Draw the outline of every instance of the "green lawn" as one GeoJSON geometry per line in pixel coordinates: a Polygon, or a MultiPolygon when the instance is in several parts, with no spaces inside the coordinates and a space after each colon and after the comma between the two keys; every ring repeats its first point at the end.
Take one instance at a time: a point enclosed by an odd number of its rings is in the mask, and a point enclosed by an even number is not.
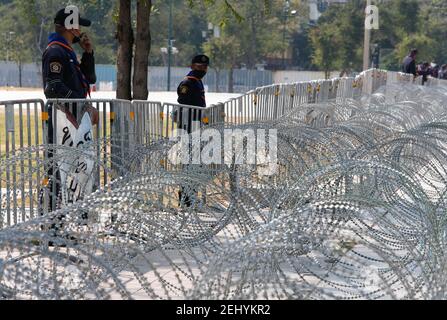
{"type": "Polygon", "coordinates": [[[0,154],[3,158],[6,152],[6,142],[8,137],[9,141],[8,143],[11,151],[14,142],[16,150],[23,147],[39,145],[43,143],[42,138],[42,123],[40,120],[40,111],[37,115],[31,112],[29,122],[27,115],[23,113],[22,118],[17,110],[14,116],[14,121],[13,132],[6,132],[6,115],[3,109],[0,112],[0,154]],[[36,139],[36,130],[38,135],[38,139],[36,139]],[[20,126],[20,122],[22,122],[22,129],[20,126]],[[39,120],[36,119],[37,116],[39,120]]]}

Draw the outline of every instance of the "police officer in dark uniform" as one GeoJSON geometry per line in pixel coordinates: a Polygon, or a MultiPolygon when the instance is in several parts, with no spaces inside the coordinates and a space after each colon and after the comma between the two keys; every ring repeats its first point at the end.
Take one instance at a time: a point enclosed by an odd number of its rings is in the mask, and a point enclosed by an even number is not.
{"type": "Polygon", "coordinates": [[[199,55],[193,58],[191,67],[191,71],[180,84],[177,91],[178,95],[178,102],[181,104],[201,107],[206,108],[205,89],[202,80],[207,73],[209,65],[209,58],[204,55],[199,55]]]}
{"type": "MultiPolygon", "coordinates": [[[[206,108],[205,89],[202,80],[207,73],[210,59],[204,55],[197,55],[192,60],[191,71],[179,85],[177,90],[178,96],[178,103],[184,105],[197,106],[195,107],[206,108]]],[[[181,112],[177,116],[178,127],[190,133],[192,130],[192,121],[202,121],[202,113],[200,110],[190,109],[187,114],[181,112]],[[187,115],[187,119],[183,118],[187,115]]]]}
{"type": "MultiPolygon", "coordinates": [[[[86,99],[90,94],[90,85],[96,83],[95,64],[93,48],[91,41],[85,33],[81,33],[80,26],[87,27],[91,25],[91,21],[81,18],[76,7],[72,6],[59,10],[54,20],[55,32],[50,34],[48,45],[42,57],[42,71],[44,92],[47,99],[86,99]],[[72,45],[78,43],[84,51],[80,64],[72,45]],[[78,19],[72,19],[76,14],[78,19]]],[[[78,127],[78,120],[82,111],[89,113],[93,125],[97,125],[99,121],[99,112],[88,103],[82,104],[72,104],[49,105],[48,110],[48,133],[47,140],[49,145],[53,144],[53,111],[53,107],[65,113],[68,120],[78,127]]],[[[53,211],[57,209],[54,204],[60,189],[59,173],[56,164],[49,162],[46,171],[49,178],[49,183],[46,188],[49,192],[48,211],[53,211]],[[56,184],[56,194],[53,194],[53,184],[56,184]]],[[[46,155],[48,161],[53,158],[54,151],[50,147],[46,155]]],[[[51,229],[58,230],[54,224],[51,229]]],[[[44,196],[42,191],[41,195],[44,202],[44,196]]]]}
{"type": "MultiPolygon", "coordinates": [[[[44,92],[47,99],[86,99],[90,93],[90,85],[96,83],[95,62],[93,48],[92,44],[89,38],[85,33],[81,33],[80,26],[87,27],[91,25],[91,21],[78,17],[79,26],[74,25],[68,30],[66,21],[71,18],[71,13],[66,13],[67,9],[62,9],[58,11],[54,20],[55,28],[55,32],[49,36],[49,42],[42,58],[42,69],[44,92]],[[80,64],[72,45],[78,42],[84,51],[80,64]]],[[[95,108],[87,106],[86,110],[90,114],[94,125],[98,123],[98,114],[95,108]]],[[[67,116],[77,119],[78,115],[78,111],[76,107],[67,116]]]]}
{"type": "Polygon", "coordinates": [[[402,64],[402,72],[404,73],[413,74],[415,78],[418,75],[416,65],[416,57],[418,53],[418,50],[416,49],[412,49],[408,56],[405,57],[402,64]]]}
{"type": "MultiPolygon", "coordinates": [[[[185,78],[179,85],[177,91],[179,104],[193,106],[202,108],[206,108],[205,89],[202,80],[207,73],[210,61],[209,57],[205,55],[197,55],[192,59],[191,70],[185,78]]],[[[186,112],[181,111],[176,114],[178,128],[182,129],[191,134],[193,127],[193,122],[202,121],[202,111],[195,109],[185,109],[186,112]]],[[[192,207],[193,198],[197,196],[197,192],[192,186],[182,186],[179,195],[180,206],[192,207]]]]}

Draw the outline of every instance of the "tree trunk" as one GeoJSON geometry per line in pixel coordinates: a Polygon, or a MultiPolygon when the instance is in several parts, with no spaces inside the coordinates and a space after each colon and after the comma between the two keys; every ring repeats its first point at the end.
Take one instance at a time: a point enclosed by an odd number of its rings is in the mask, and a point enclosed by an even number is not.
{"type": "Polygon", "coordinates": [[[151,5],[152,0],[137,0],[137,22],[136,43],[134,63],[133,92],[133,98],[136,100],[147,100],[148,96],[148,74],[149,56],[151,45],[150,24],[150,16],[152,4],[151,5]]]}
{"type": "Polygon", "coordinates": [[[119,0],[119,19],[117,31],[117,36],[119,44],[118,50],[117,61],[117,99],[132,100],[131,87],[132,59],[133,53],[133,41],[134,43],[131,15],[131,0],[119,0]]]}
{"type": "Polygon", "coordinates": [[[257,29],[255,21],[255,18],[252,18],[250,22],[251,22],[251,30],[252,34],[251,41],[251,46],[249,52],[248,59],[249,57],[248,66],[249,69],[253,69],[255,66],[258,49],[257,36],[256,38],[257,33],[257,29]]]}
{"type": "Polygon", "coordinates": [[[39,51],[41,55],[43,54],[44,50],[42,45],[42,41],[44,30],[46,25],[45,20],[45,18],[42,18],[41,21],[39,36],[39,37],[36,44],[39,51]]]}
{"type": "Polygon", "coordinates": [[[219,91],[220,70],[219,69],[215,69],[216,80],[215,85],[215,92],[218,93],[219,91]]]}
{"type": "Polygon", "coordinates": [[[22,62],[20,59],[18,63],[19,75],[19,87],[22,88],[22,62]]]}
{"type": "Polygon", "coordinates": [[[228,89],[228,93],[233,93],[234,91],[234,70],[233,66],[232,66],[229,71],[229,78],[228,89]]]}

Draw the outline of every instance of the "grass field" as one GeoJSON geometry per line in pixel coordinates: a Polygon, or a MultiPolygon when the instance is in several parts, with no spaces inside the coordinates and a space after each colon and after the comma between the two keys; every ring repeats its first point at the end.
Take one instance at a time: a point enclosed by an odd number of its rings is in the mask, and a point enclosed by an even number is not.
{"type": "Polygon", "coordinates": [[[6,115],[4,109],[0,111],[0,156],[3,157],[7,151],[6,144],[8,141],[9,149],[11,150],[14,144],[16,150],[23,147],[39,145],[43,143],[42,136],[42,132],[43,132],[40,112],[37,113],[31,112],[28,120],[27,114],[23,114],[20,117],[19,111],[15,111],[14,116],[14,124],[7,123],[6,115]],[[22,128],[20,124],[20,123],[22,123],[22,128]]]}
{"type": "MultiPolygon", "coordinates": [[[[31,111],[29,121],[26,113],[22,113],[22,117],[17,109],[14,114],[14,125],[7,123],[6,114],[4,110],[0,110],[0,158],[6,155],[6,146],[8,141],[9,150],[19,149],[24,147],[42,145],[43,143],[43,130],[41,114],[40,112],[35,113],[31,111]],[[22,128],[20,125],[22,122],[22,128]]],[[[106,135],[110,136],[110,125],[107,126],[106,135]]],[[[100,112],[100,119],[103,120],[103,114],[100,112]]],[[[111,115],[107,114],[107,119],[109,119],[111,115]]]]}

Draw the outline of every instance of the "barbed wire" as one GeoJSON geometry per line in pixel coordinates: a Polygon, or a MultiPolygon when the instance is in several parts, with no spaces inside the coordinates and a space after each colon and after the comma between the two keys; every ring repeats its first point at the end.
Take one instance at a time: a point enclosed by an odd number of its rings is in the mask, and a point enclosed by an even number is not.
{"type": "MultiPolygon", "coordinates": [[[[0,299],[445,299],[446,274],[447,124],[447,89],[392,85],[380,88],[377,93],[352,100],[303,105],[275,121],[262,121],[241,125],[215,125],[206,127],[224,136],[226,130],[277,130],[277,170],[271,171],[265,163],[251,164],[178,165],[171,162],[176,141],[163,140],[147,145],[128,144],[126,139],[109,138],[97,141],[78,149],[55,146],[40,146],[16,151],[0,161],[3,185],[12,180],[3,176],[7,172],[18,172],[11,190],[24,190],[31,185],[39,189],[1,195],[9,199],[2,204],[2,213],[29,212],[29,220],[0,230],[0,299]],[[90,160],[96,169],[89,178],[96,192],[82,195],[76,203],[64,204],[55,196],[56,210],[45,209],[44,196],[66,187],[56,172],[64,169],[67,176],[77,168],[73,160],[81,157],[90,160]],[[41,182],[50,167],[55,169],[49,181],[41,182]],[[189,195],[188,205],[180,196],[189,195]],[[50,152],[52,159],[41,156],[50,152]]],[[[246,157],[244,147],[232,160],[246,157]]]]}

